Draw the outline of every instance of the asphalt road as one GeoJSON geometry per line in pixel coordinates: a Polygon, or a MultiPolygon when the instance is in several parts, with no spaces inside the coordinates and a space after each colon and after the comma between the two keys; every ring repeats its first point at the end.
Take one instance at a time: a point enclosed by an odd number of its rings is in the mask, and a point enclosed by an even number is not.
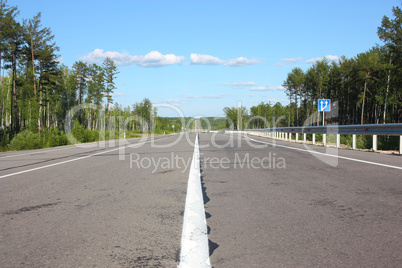
{"type": "MultiPolygon", "coordinates": [[[[402,157],[398,156],[339,149],[337,158],[325,155],[326,148],[310,146],[316,153],[308,152],[303,145],[256,137],[252,140],[214,133],[200,133],[201,172],[208,231],[210,258],[212,267],[399,267],[402,261],[402,174],[402,157]]],[[[132,139],[120,147],[94,143],[92,148],[69,146],[40,150],[0,153],[0,267],[176,267],[179,263],[180,249],[189,165],[193,155],[195,135],[191,133],[188,138],[177,135],[157,137],[154,142],[132,139]]]]}
{"type": "MultiPolygon", "coordinates": [[[[314,154],[301,150],[305,149],[303,145],[285,142],[276,142],[276,146],[270,145],[265,148],[254,148],[262,143],[241,141],[241,148],[236,146],[239,141],[236,137],[233,148],[218,149],[214,146],[204,147],[211,144],[209,135],[201,135],[200,139],[202,174],[202,179],[207,197],[205,207],[208,218],[210,250],[214,250],[211,256],[211,263],[216,267],[400,267],[402,260],[402,170],[384,167],[340,158],[336,166],[327,165],[323,160],[335,165],[333,158],[320,155],[318,159],[314,154]],[[218,165],[216,159],[223,159],[226,164],[218,165]],[[295,150],[287,147],[301,149],[295,150]]],[[[402,167],[402,157],[345,150],[338,150],[340,156],[378,162],[402,167]]],[[[223,146],[229,142],[228,136],[218,135],[214,139],[217,145],[223,146]]],[[[252,138],[272,143],[272,139],[252,138]]],[[[324,153],[325,148],[310,147],[324,153]]]]}
{"type": "Polygon", "coordinates": [[[184,138],[170,148],[154,148],[175,141],[178,135],[158,138],[153,146],[150,142],[124,150],[125,160],[119,160],[119,148],[92,148],[88,149],[71,146],[58,151],[46,150],[48,152],[34,151],[30,154],[13,157],[10,156],[31,152],[17,152],[10,154],[0,154],[1,167],[0,176],[59,162],[72,160],[98,153],[104,153],[75,161],[0,179],[0,259],[1,267],[133,267],[156,266],[175,267],[179,257],[182,220],[188,176],[182,163],[176,165],[168,165],[168,159],[192,159],[193,148],[184,138]],[[166,165],[152,165],[152,158],[157,162],[161,158],[166,165]]]}

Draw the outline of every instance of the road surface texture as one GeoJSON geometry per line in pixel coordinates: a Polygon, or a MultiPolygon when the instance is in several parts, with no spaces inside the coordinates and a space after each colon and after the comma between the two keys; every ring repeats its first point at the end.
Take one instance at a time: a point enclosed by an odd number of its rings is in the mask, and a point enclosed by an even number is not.
{"type": "MultiPolygon", "coordinates": [[[[308,152],[303,145],[258,137],[236,137],[215,133],[199,133],[201,174],[208,231],[210,259],[212,267],[399,267],[402,262],[402,169],[402,157],[349,150],[338,150],[339,158],[308,152]]],[[[40,150],[0,153],[0,267],[178,267],[180,260],[180,251],[189,167],[193,155],[195,135],[190,133],[188,137],[176,135],[156,137],[154,143],[133,139],[110,146],[109,142],[90,148],[69,146],[40,150]]],[[[317,152],[325,153],[326,147],[309,146],[317,152]]]]}
{"type": "MultiPolygon", "coordinates": [[[[334,167],[322,162],[331,158],[320,155],[320,160],[310,153],[282,147],[278,145],[304,149],[304,145],[284,142],[276,142],[277,147],[254,148],[263,144],[257,142],[241,140],[241,147],[237,147],[238,138],[235,138],[234,147],[219,149],[211,145],[211,136],[201,134],[200,139],[202,174],[202,180],[205,191],[205,208],[208,218],[211,264],[216,267],[400,267],[402,260],[402,170],[340,159],[338,165],[334,167]],[[217,159],[225,159],[221,165],[217,165],[217,159]],[[264,164],[259,163],[260,159],[264,159],[264,164]]],[[[339,150],[339,155],[383,163],[402,167],[402,157],[345,150],[339,150]]],[[[229,143],[229,136],[216,135],[213,141],[222,147],[229,143]]],[[[274,143],[269,139],[249,137],[254,139],[274,143]]],[[[325,148],[313,147],[324,152],[325,148]]]]}
{"type": "MultiPolygon", "coordinates": [[[[62,150],[49,149],[43,154],[38,151],[15,157],[1,158],[0,176],[28,169],[74,159],[109,150],[114,151],[55,166],[0,179],[0,259],[1,267],[129,267],[160,266],[173,267],[177,265],[179,255],[183,213],[188,176],[181,162],[179,167],[165,165],[157,168],[146,160],[141,163],[141,159],[169,159],[173,156],[191,160],[194,148],[184,138],[170,148],[152,148],[150,143],[143,144],[140,148],[125,148],[125,160],[119,161],[119,148],[96,148],[86,149],[73,146],[66,147],[62,150]],[[130,166],[130,156],[134,152],[132,160],[139,158],[139,169],[135,162],[130,166]]],[[[175,140],[179,135],[156,139],[155,145],[166,144],[175,140]]],[[[22,154],[22,151],[9,154],[2,154],[0,157],[22,154]]]]}

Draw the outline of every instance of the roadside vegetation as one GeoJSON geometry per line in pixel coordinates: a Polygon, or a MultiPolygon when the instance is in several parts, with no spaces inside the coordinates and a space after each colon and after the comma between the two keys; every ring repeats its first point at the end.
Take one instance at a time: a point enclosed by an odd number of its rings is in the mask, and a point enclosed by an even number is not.
{"type": "Polygon", "coordinates": [[[1,84],[0,103],[0,151],[44,148],[70,144],[68,137],[74,136],[77,142],[89,142],[112,139],[123,138],[125,132],[126,138],[135,137],[145,133],[166,134],[182,130],[181,120],[158,117],[156,109],[148,98],[127,107],[123,107],[114,100],[116,87],[115,82],[119,71],[114,61],[106,57],[101,64],[92,64],[82,61],[77,61],[70,67],[66,66],[60,61],[59,48],[56,44],[55,37],[49,27],[42,26],[40,12],[32,18],[17,20],[19,13],[18,7],[8,4],[7,0],[0,0],[0,80],[1,84]],[[71,108],[81,106],[78,111],[71,115],[71,108]],[[64,133],[67,123],[69,129],[68,133],[64,133]],[[65,119],[70,116],[70,120],[65,119]]]}

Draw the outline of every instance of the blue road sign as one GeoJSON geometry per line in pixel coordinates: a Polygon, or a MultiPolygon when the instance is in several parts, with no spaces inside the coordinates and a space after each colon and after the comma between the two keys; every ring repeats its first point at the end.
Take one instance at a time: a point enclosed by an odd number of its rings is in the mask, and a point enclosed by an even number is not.
{"type": "Polygon", "coordinates": [[[318,111],[322,112],[325,111],[331,111],[331,100],[329,99],[319,99],[318,102],[318,111]]]}

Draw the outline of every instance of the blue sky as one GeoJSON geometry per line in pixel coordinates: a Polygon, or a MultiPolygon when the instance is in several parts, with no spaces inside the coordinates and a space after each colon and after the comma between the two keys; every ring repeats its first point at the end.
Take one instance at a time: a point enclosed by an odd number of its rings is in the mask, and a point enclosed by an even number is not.
{"type": "MultiPolygon", "coordinates": [[[[79,60],[101,63],[106,56],[111,57],[118,65],[119,72],[114,99],[117,103],[127,106],[141,101],[146,97],[156,104],[169,103],[181,109],[185,116],[220,116],[225,106],[236,106],[239,101],[248,108],[262,102],[289,104],[281,85],[293,67],[300,67],[305,70],[316,60],[323,57],[335,60],[343,55],[349,58],[367,50],[377,44],[381,44],[376,32],[383,16],[392,17],[392,6],[401,5],[400,1],[388,0],[355,1],[351,0],[323,1],[252,1],[176,1],[80,0],[59,1],[49,0],[9,0],[9,5],[18,5],[22,19],[32,18],[38,11],[42,12],[42,25],[51,28],[60,51],[62,62],[68,66],[79,60]]],[[[159,108],[158,114],[164,116],[176,116],[175,112],[164,108],[159,108]]]]}

